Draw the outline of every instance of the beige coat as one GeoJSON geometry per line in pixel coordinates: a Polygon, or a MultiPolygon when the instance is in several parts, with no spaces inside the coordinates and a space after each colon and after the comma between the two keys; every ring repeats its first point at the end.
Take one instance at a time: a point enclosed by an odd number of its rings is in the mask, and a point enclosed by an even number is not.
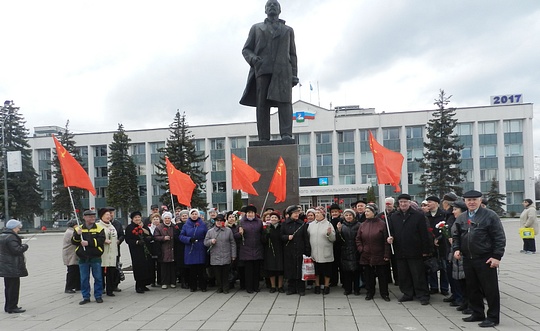
{"type": "Polygon", "coordinates": [[[535,233],[535,236],[538,235],[538,224],[535,206],[531,205],[524,209],[520,216],[520,226],[523,228],[533,228],[535,233]]]}
{"type": "Polygon", "coordinates": [[[309,237],[311,248],[311,256],[315,262],[320,263],[328,263],[334,261],[333,248],[333,244],[336,239],[335,231],[331,223],[327,220],[323,220],[321,221],[314,221],[309,224],[308,229],[309,237]],[[328,228],[331,228],[331,233],[327,235],[328,228]]]}
{"type": "Polygon", "coordinates": [[[104,267],[116,267],[116,258],[118,254],[118,236],[117,232],[115,228],[112,224],[112,222],[108,224],[100,220],[97,224],[98,224],[104,228],[105,240],[111,240],[110,244],[104,243],[104,251],[101,257],[102,261],[101,266],[104,267]]]}
{"type": "Polygon", "coordinates": [[[78,258],[76,254],[76,246],[72,244],[71,240],[73,236],[74,231],[72,227],[68,227],[66,231],[63,238],[62,256],[64,265],[68,266],[71,265],[78,265],[78,258]]]}

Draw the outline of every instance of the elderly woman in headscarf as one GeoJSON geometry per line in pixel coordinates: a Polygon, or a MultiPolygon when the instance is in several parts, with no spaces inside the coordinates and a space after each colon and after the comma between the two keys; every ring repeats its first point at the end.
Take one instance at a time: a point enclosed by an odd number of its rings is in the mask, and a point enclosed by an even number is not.
{"type": "Polygon", "coordinates": [[[151,233],[147,226],[143,224],[141,211],[135,211],[130,214],[131,223],[125,228],[125,240],[128,245],[130,252],[135,283],[135,289],[137,293],[143,293],[149,290],[147,286],[151,284],[153,280],[152,273],[152,266],[153,264],[151,252],[151,243],[153,240],[151,233]]]}
{"type": "Polygon", "coordinates": [[[203,293],[207,291],[207,284],[204,276],[206,264],[206,248],[204,245],[204,239],[207,232],[207,228],[204,222],[200,217],[199,211],[196,209],[191,209],[189,213],[189,218],[183,227],[179,237],[180,241],[185,244],[184,259],[186,266],[190,268],[189,275],[190,278],[189,283],[190,291],[193,292],[197,291],[197,284],[203,293]]]}
{"type": "Polygon", "coordinates": [[[388,262],[390,258],[390,248],[387,242],[388,234],[387,228],[385,222],[376,216],[378,209],[375,204],[369,203],[366,207],[365,213],[366,219],[360,226],[356,238],[357,248],[360,254],[360,264],[364,266],[367,294],[365,298],[367,300],[373,299],[375,292],[376,277],[378,278],[380,295],[386,301],[390,301],[385,266],[388,262]]]}
{"type": "Polygon", "coordinates": [[[324,280],[323,291],[324,294],[330,294],[330,279],[332,272],[332,264],[334,260],[333,247],[336,237],[334,228],[330,222],[326,218],[326,213],[324,207],[317,207],[315,210],[315,220],[308,225],[308,232],[311,249],[311,257],[313,258],[315,265],[315,272],[316,276],[315,281],[314,294],[321,294],[320,281],[321,276],[324,280]]]}
{"type": "Polygon", "coordinates": [[[116,229],[112,222],[111,212],[106,208],[101,208],[98,213],[100,220],[97,224],[103,227],[105,236],[104,251],[101,257],[101,263],[103,274],[103,281],[107,296],[115,296],[114,291],[116,287],[115,279],[116,271],[116,258],[118,254],[119,247],[118,242],[118,234],[116,229]]]}
{"type": "Polygon", "coordinates": [[[176,288],[176,271],[175,264],[174,241],[174,225],[172,222],[172,213],[168,212],[165,212],[161,215],[163,222],[158,225],[154,232],[154,237],[156,241],[160,242],[161,253],[159,257],[161,268],[161,277],[160,282],[163,289],[167,289],[168,285],[172,288],[176,288]]]}

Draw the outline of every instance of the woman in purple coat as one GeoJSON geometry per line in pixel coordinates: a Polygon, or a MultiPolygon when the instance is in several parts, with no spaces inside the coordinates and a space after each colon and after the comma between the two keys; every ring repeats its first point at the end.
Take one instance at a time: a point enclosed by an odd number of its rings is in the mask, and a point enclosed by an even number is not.
{"type": "Polygon", "coordinates": [[[259,292],[259,286],[260,268],[264,250],[262,241],[263,227],[262,220],[256,216],[257,210],[255,206],[250,205],[245,208],[245,215],[240,220],[239,229],[239,233],[242,237],[239,252],[239,260],[244,262],[245,274],[245,283],[247,293],[259,292]]]}
{"type": "Polygon", "coordinates": [[[197,282],[202,292],[206,292],[207,286],[204,276],[206,261],[206,248],[204,245],[204,241],[207,231],[207,227],[200,217],[198,209],[191,209],[189,213],[190,217],[183,227],[179,237],[180,241],[185,244],[184,259],[184,263],[190,269],[189,276],[190,277],[189,282],[190,291],[194,293],[197,289],[197,282]]]}

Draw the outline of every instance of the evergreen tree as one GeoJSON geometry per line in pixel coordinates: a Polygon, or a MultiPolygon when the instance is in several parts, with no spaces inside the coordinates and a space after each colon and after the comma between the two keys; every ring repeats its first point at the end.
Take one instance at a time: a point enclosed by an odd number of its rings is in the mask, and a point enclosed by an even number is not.
{"type": "Polygon", "coordinates": [[[127,216],[130,211],[141,210],[142,208],[139,198],[138,189],[138,181],[135,163],[133,159],[128,153],[130,139],[125,132],[122,124],[119,124],[117,132],[113,136],[113,141],[109,146],[110,149],[108,174],[107,203],[112,206],[122,211],[123,218],[127,223],[127,216]]]}
{"type": "MultiPolygon", "coordinates": [[[[71,215],[73,214],[73,209],[69,193],[68,188],[64,187],[64,182],[56,149],[54,149],[52,165],[54,166],[53,175],[55,179],[53,183],[53,189],[52,210],[54,219],[71,219],[71,215]]],[[[65,131],[57,136],[57,138],[61,144],[79,163],[88,172],[87,166],[83,164],[79,149],[75,146],[74,135],[69,130],[69,120],[68,120],[65,127],[65,131]]],[[[75,207],[79,212],[79,217],[82,216],[82,204],[81,199],[89,194],[86,190],[74,187],[70,187],[75,207]]]]}
{"type": "Polygon", "coordinates": [[[242,208],[243,204],[242,198],[242,194],[241,190],[236,190],[238,191],[233,192],[233,210],[239,210],[242,208]]]}
{"type": "MultiPolygon", "coordinates": [[[[178,109],[175,117],[169,128],[171,135],[167,140],[165,148],[158,149],[158,151],[168,157],[170,162],[180,171],[190,176],[196,186],[192,196],[191,207],[205,210],[207,206],[206,198],[204,191],[206,180],[206,173],[202,169],[203,164],[207,157],[196,149],[193,136],[187,123],[185,113],[181,114],[178,109]]],[[[166,170],[165,159],[163,158],[156,166],[158,170],[156,181],[162,185],[159,186],[167,192],[161,196],[160,201],[166,205],[171,206],[171,195],[169,191],[168,178],[166,170]]],[[[175,207],[180,205],[174,196],[174,205],[175,207]]]]}
{"type": "Polygon", "coordinates": [[[370,186],[367,191],[366,194],[366,202],[371,202],[376,203],[377,200],[375,192],[375,188],[374,186],[370,186]]]}
{"type": "Polygon", "coordinates": [[[461,151],[463,147],[459,142],[459,136],[453,132],[458,122],[455,118],[455,108],[445,108],[450,101],[451,96],[447,96],[442,89],[434,104],[438,106],[438,110],[433,113],[433,118],[429,120],[426,128],[428,141],[423,144],[426,151],[423,154],[423,159],[416,159],[422,169],[424,169],[424,174],[420,177],[424,191],[420,194],[431,195],[435,195],[440,197],[449,192],[455,192],[457,195],[461,195],[463,189],[458,185],[464,181],[465,172],[460,169],[461,159],[461,151]]]}
{"type": "MultiPolygon", "coordinates": [[[[32,163],[32,154],[28,140],[28,131],[24,125],[26,123],[23,116],[19,112],[19,107],[15,107],[13,101],[6,101],[1,109],[0,117],[3,124],[3,134],[6,157],[8,152],[13,151],[21,151],[22,172],[7,172],[8,208],[8,217],[30,222],[33,226],[34,215],[40,215],[44,212],[41,207],[42,197],[42,192],[38,185],[38,175],[35,170],[32,163]]],[[[2,195],[0,201],[1,208],[0,211],[4,214],[5,208],[4,201],[3,181],[2,184],[2,195]]]]}
{"type": "Polygon", "coordinates": [[[494,178],[493,177],[491,184],[490,190],[487,194],[487,208],[491,209],[492,210],[500,216],[504,215],[504,210],[501,206],[506,205],[502,200],[506,199],[506,195],[499,193],[498,185],[498,181],[494,178]]]}

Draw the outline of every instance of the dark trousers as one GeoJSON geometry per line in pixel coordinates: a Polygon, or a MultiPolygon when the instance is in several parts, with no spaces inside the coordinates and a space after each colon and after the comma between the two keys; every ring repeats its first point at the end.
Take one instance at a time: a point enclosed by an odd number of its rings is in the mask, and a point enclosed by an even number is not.
{"type": "Polygon", "coordinates": [[[175,285],[176,283],[176,267],[175,262],[161,262],[161,280],[160,278],[161,285],[175,285]]]}
{"type": "Polygon", "coordinates": [[[461,305],[468,308],[469,302],[467,291],[467,283],[466,279],[460,279],[459,281],[458,279],[459,286],[462,294],[461,305]]]}
{"type": "Polygon", "coordinates": [[[5,312],[9,312],[18,308],[19,295],[20,287],[20,277],[4,277],[5,295],[5,304],[4,308],[5,312]]]}
{"type": "MultiPolygon", "coordinates": [[[[330,286],[337,286],[340,280],[340,277],[343,278],[343,272],[341,269],[340,259],[337,259],[336,256],[334,262],[332,262],[332,274],[330,278],[330,286]]],[[[341,279],[342,284],[343,283],[343,279],[341,279]]]]}
{"type": "Polygon", "coordinates": [[[152,273],[153,277],[152,284],[154,284],[157,282],[160,286],[161,276],[161,262],[159,262],[157,258],[152,258],[152,265],[153,271],[152,273]]]}
{"type": "Polygon", "coordinates": [[[484,296],[488,304],[487,319],[496,323],[499,323],[500,315],[500,294],[498,284],[497,268],[491,268],[486,262],[487,258],[478,258],[474,259],[464,258],[464,268],[467,285],[467,289],[469,301],[469,306],[473,311],[473,315],[480,317],[487,316],[484,312],[484,296]]]}
{"type": "Polygon", "coordinates": [[[246,291],[259,291],[260,266],[260,260],[252,260],[248,261],[244,261],[245,279],[245,283],[246,291]]]}
{"type": "MultiPolygon", "coordinates": [[[[265,140],[270,140],[270,107],[267,99],[268,91],[272,75],[268,74],[266,75],[262,75],[256,78],[256,111],[258,135],[260,141],[265,140]]],[[[291,102],[278,102],[279,128],[281,137],[286,136],[292,137],[292,106],[291,102]]],[[[291,84],[289,88],[292,88],[292,81],[291,84]]]]}
{"type": "Polygon", "coordinates": [[[190,269],[189,274],[189,286],[191,290],[195,290],[197,289],[197,285],[199,286],[201,290],[206,290],[207,286],[205,275],[205,272],[206,268],[205,264],[195,264],[193,265],[188,265],[190,269]]]}
{"type": "Polygon", "coordinates": [[[288,291],[289,291],[293,293],[305,293],[305,282],[300,279],[288,279],[288,291]]]}
{"type": "Polygon", "coordinates": [[[230,264],[225,264],[227,265],[213,265],[212,267],[214,274],[216,282],[217,288],[222,290],[224,291],[228,291],[229,289],[229,280],[230,264]]]}
{"type": "Polygon", "coordinates": [[[427,281],[424,264],[422,258],[416,258],[412,259],[397,259],[397,263],[399,272],[399,287],[401,292],[406,296],[411,298],[416,297],[420,299],[424,298],[429,298],[429,293],[427,281]]]}
{"type": "Polygon", "coordinates": [[[360,269],[353,271],[348,271],[342,270],[341,272],[342,280],[341,278],[343,287],[346,292],[359,292],[360,290],[360,269]]]}
{"type": "Polygon", "coordinates": [[[438,258],[438,263],[441,269],[437,271],[429,273],[429,285],[430,289],[435,290],[439,290],[442,292],[449,292],[449,281],[447,275],[446,268],[447,264],[445,259],[438,258]],[[440,287],[439,285],[440,282],[440,287]]]}
{"type": "Polygon", "coordinates": [[[523,250],[525,251],[536,252],[535,240],[534,238],[530,238],[528,239],[523,239],[523,250]]]}
{"type": "Polygon", "coordinates": [[[378,278],[379,287],[379,291],[381,296],[388,296],[389,294],[387,277],[386,272],[387,265],[364,265],[364,273],[366,281],[366,285],[367,293],[373,296],[375,293],[376,278],[378,278]]]}
{"type": "Polygon", "coordinates": [[[67,268],[66,281],[65,290],[80,290],[80,273],[79,266],[77,265],[68,265],[67,268]]]}
{"type": "Polygon", "coordinates": [[[113,292],[117,285],[115,281],[116,277],[116,272],[117,272],[115,267],[102,267],[103,282],[104,282],[103,286],[107,292],[105,293],[109,295],[114,293],[113,292]]]}

